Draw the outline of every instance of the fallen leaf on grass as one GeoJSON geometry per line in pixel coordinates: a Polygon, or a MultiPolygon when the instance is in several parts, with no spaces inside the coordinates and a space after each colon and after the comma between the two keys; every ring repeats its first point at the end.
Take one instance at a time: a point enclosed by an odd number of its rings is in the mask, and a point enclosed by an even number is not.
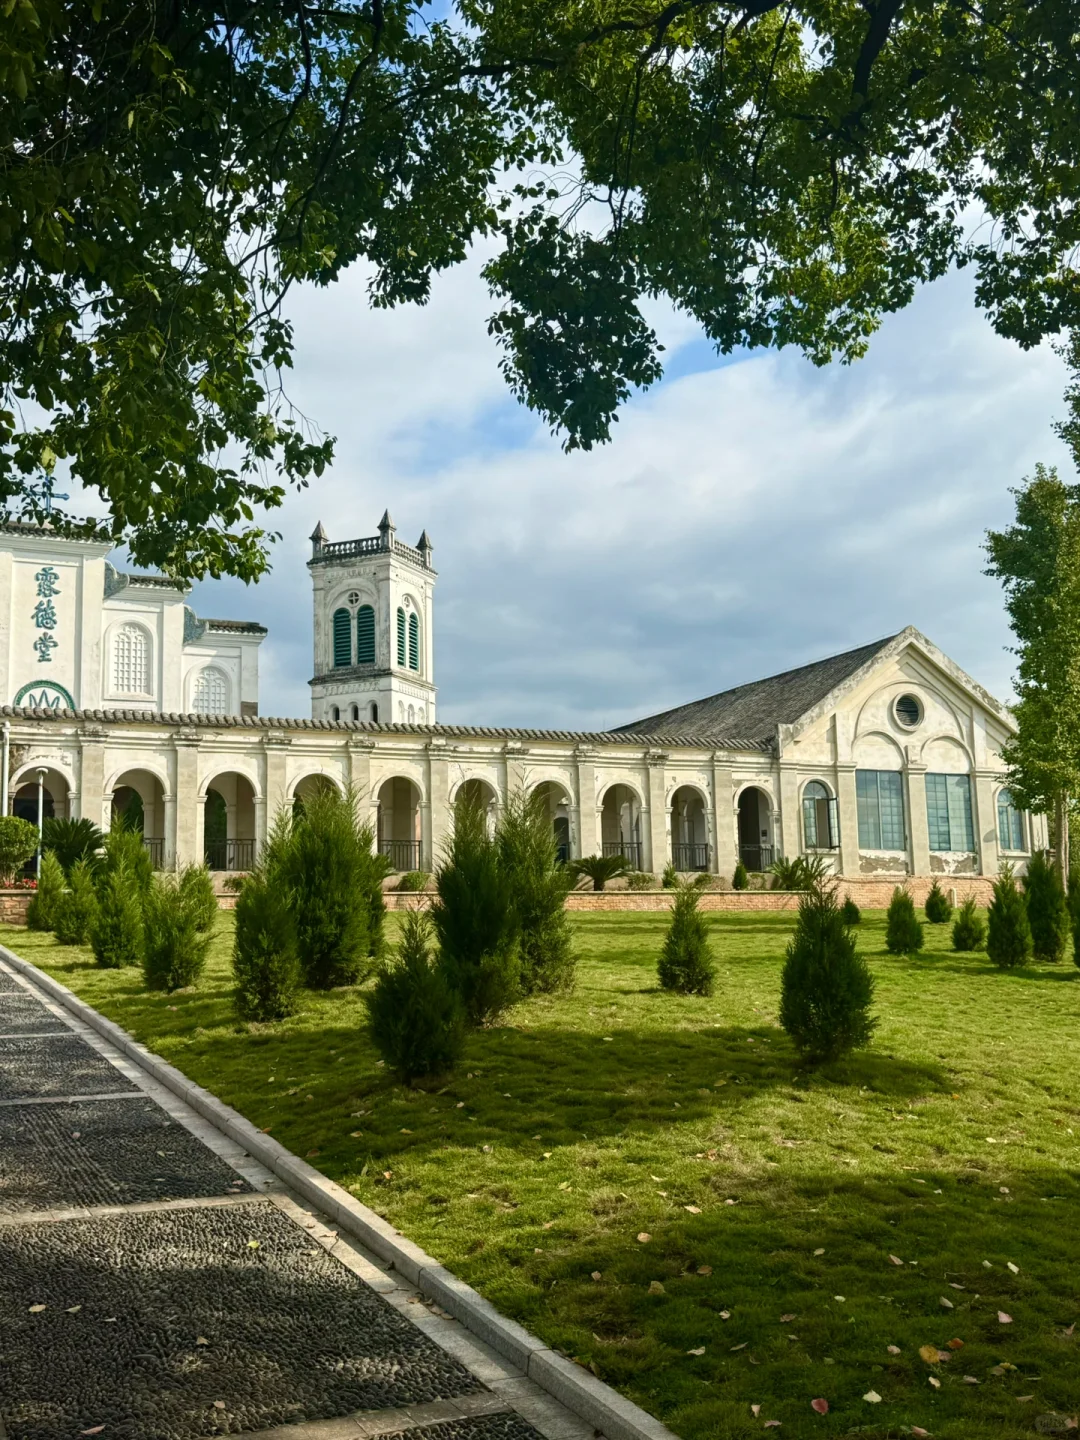
{"type": "Polygon", "coordinates": [[[913,1425],[910,1430],[913,1436],[919,1437],[919,1440],[931,1440],[931,1433],[921,1427],[913,1425]]]}
{"type": "Polygon", "coordinates": [[[928,1364],[933,1364],[937,1363],[939,1355],[938,1347],[935,1345],[927,1344],[920,1347],[919,1352],[920,1357],[928,1364]]]}
{"type": "Polygon", "coordinates": [[[215,1409],[225,1410],[226,1406],[226,1402],[223,1400],[216,1400],[212,1402],[215,1409]]]}
{"type": "Polygon", "coordinates": [[[898,1355],[902,1353],[900,1347],[891,1344],[886,1347],[889,1354],[898,1355]]]}
{"type": "Polygon", "coordinates": [[[936,1389],[941,1389],[941,1381],[935,1376],[929,1376],[928,1378],[929,1384],[936,1389]]]}
{"type": "Polygon", "coordinates": [[[939,1302],[941,1306],[950,1310],[955,1308],[953,1303],[945,1297],[939,1297],[939,1302]]]}
{"type": "Polygon", "coordinates": [[[664,1285],[660,1282],[655,1280],[648,1285],[648,1293],[652,1295],[661,1295],[666,1293],[664,1285]]]}
{"type": "Polygon", "coordinates": [[[252,1239],[247,1242],[247,1248],[254,1250],[260,1249],[260,1241],[256,1239],[252,1239]]]}
{"type": "Polygon", "coordinates": [[[1013,1323],[1012,1316],[1003,1311],[999,1311],[997,1317],[1000,1324],[1009,1324],[1013,1323]]]}
{"type": "Polygon", "coordinates": [[[312,1149],[306,1152],[306,1158],[312,1158],[317,1157],[321,1152],[317,1149],[312,1149]]]}
{"type": "Polygon", "coordinates": [[[77,1313],[82,1309],[81,1305],[75,1305],[67,1308],[66,1313],[73,1314],[77,1313]]]}
{"type": "Polygon", "coordinates": [[[964,1347],[964,1342],[958,1338],[955,1338],[948,1341],[947,1345],[950,1350],[957,1350],[964,1347]]]}
{"type": "Polygon", "coordinates": [[[648,1243],[652,1238],[650,1233],[646,1232],[640,1232],[637,1236],[638,1243],[648,1243]]]}
{"type": "Polygon", "coordinates": [[[708,1276],[712,1274],[714,1269],[709,1265],[702,1265],[697,1267],[696,1274],[703,1276],[708,1276]]]}
{"type": "MultiPolygon", "coordinates": [[[[86,1436],[99,1434],[105,1430],[106,1426],[103,1424],[85,1429],[79,1432],[82,1435],[86,1436]]],[[[177,1007],[168,1007],[174,1009],[177,1007]]]]}
{"type": "Polygon", "coordinates": [[[730,1317],[730,1312],[725,1310],[718,1313],[722,1321],[727,1321],[730,1317]]]}
{"type": "Polygon", "coordinates": [[[34,1314],[42,1312],[48,1307],[44,1304],[36,1304],[29,1307],[29,1313],[34,1314]]]}
{"type": "Polygon", "coordinates": [[[759,1404],[751,1404],[751,1410],[752,1414],[755,1418],[760,1415],[761,1405],[759,1404]]]}
{"type": "Polygon", "coordinates": [[[731,1353],[734,1353],[740,1351],[748,1346],[749,1342],[744,1342],[731,1348],[731,1353]]]}
{"type": "Polygon", "coordinates": [[[795,1319],[796,1315],[793,1313],[788,1313],[780,1316],[780,1323],[784,1324],[789,1323],[795,1319]]]}
{"type": "Polygon", "coordinates": [[[700,1207],[693,1205],[686,1205],[682,1208],[688,1212],[696,1215],[702,1213],[700,1207]]]}
{"type": "Polygon", "coordinates": [[[591,1273],[591,1278],[595,1281],[600,1281],[602,1278],[602,1272],[596,1271],[591,1273]]]}
{"type": "Polygon", "coordinates": [[[685,1353],[694,1356],[700,1356],[704,1355],[706,1347],[703,1346],[690,1349],[685,1353]]]}
{"type": "Polygon", "coordinates": [[[814,1256],[822,1256],[825,1252],[824,1248],[818,1248],[813,1251],[814,1256]]]}
{"type": "Polygon", "coordinates": [[[844,1303],[846,1298],[842,1295],[835,1295],[834,1298],[837,1302],[844,1303]]]}
{"type": "Polygon", "coordinates": [[[464,1108],[466,1102],[457,1102],[454,1108],[464,1108]]]}
{"type": "Polygon", "coordinates": [[[981,1383],[976,1377],[966,1375],[962,1377],[964,1383],[968,1384],[977,1385],[981,1383]]]}
{"type": "Polygon", "coordinates": [[[890,1254],[888,1258],[894,1265],[898,1266],[902,1266],[904,1262],[898,1257],[894,1255],[890,1254]]]}
{"type": "Polygon", "coordinates": [[[1061,1332],[1062,1337],[1072,1337],[1075,1331],[1075,1321],[1061,1332]]]}
{"type": "Polygon", "coordinates": [[[779,1420],[771,1419],[763,1422],[763,1428],[779,1428],[783,1424],[779,1420]]]}
{"type": "Polygon", "coordinates": [[[1019,1274],[1019,1267],[1015,1263],[1011,1262],[1007,1262],[1007,1268],[1014,1274],[1019,1274]]]}
{"type": "Polygon", "coordinates": [[[829,1409],[829,1405],[827,1400],[823,1398],[814,1398],[810,1403],[813,1410],[820,1415],[824,1415],[828,1413],[829,1409]]]}
{"type": "Polygon", "coordinates": [[[865,1402],[873,1404],[880,1403],[882,1398],[876,1391],[870,1390],[862,1397],[865,1402]]]}
{"type": "Polygon", "coordinates": [[[350,1138],[361,1138],[364,1132],[357,1130],[350,1133],[350,1138]]]}

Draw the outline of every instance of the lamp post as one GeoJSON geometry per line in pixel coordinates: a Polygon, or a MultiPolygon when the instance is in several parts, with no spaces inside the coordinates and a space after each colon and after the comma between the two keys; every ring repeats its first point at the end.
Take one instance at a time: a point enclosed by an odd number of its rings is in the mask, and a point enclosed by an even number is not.
{"type": "Polygon", "coordinates": [[[38,790],[37,795],[37,812],[38,842],[36,860],[36,877],[40,879],[40,873],[42,854],[42,840],[44,797],[44,781],[46,770],[40,767],[37,771],[38,790]]]}

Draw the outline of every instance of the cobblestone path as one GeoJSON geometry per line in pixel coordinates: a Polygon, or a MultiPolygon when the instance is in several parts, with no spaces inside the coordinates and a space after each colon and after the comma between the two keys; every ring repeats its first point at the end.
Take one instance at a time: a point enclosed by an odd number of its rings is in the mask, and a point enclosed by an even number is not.
{"type": "Polygon", "coordinates": [[[290,1193],[268,1171],[109,1045],[0,962],[0,1440],[185,1440],[242,1433],[277,1440],[321,1440],[418,1434],[414,1440],[590,1440],[594,1431],[290,1193]]]}

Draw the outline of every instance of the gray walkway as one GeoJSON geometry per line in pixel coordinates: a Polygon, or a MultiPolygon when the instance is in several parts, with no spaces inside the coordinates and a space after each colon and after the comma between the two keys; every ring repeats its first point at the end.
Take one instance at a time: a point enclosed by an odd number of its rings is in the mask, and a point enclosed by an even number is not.
{"type": "Polygon", "coordinates": [[[87,1434],[107,1440],[185,1440],[242,1433],[279,1440],[341,1440],[423,1431],[422,1440],[590,1440],[595,1431],[294,1196],[268,1171],[112,1047],[0,961],[0,1440],[68,1440],[87,1434]]]}

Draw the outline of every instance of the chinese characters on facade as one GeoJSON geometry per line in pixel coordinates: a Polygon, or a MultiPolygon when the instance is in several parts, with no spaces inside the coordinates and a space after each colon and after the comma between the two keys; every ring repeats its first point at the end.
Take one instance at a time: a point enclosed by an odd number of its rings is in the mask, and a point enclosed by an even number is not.
{"type": "Polygon", "coordinates": [[[57,615],[53,600],[59,593],[59,574],[53,566],[44,566],[35,575],[38,600],[32,615],[34,623],[40,633],[32,646],[38,657],[39,663],[51,663],[52,652],[58,644],[52,632],[57,627],[57,615]]]}

